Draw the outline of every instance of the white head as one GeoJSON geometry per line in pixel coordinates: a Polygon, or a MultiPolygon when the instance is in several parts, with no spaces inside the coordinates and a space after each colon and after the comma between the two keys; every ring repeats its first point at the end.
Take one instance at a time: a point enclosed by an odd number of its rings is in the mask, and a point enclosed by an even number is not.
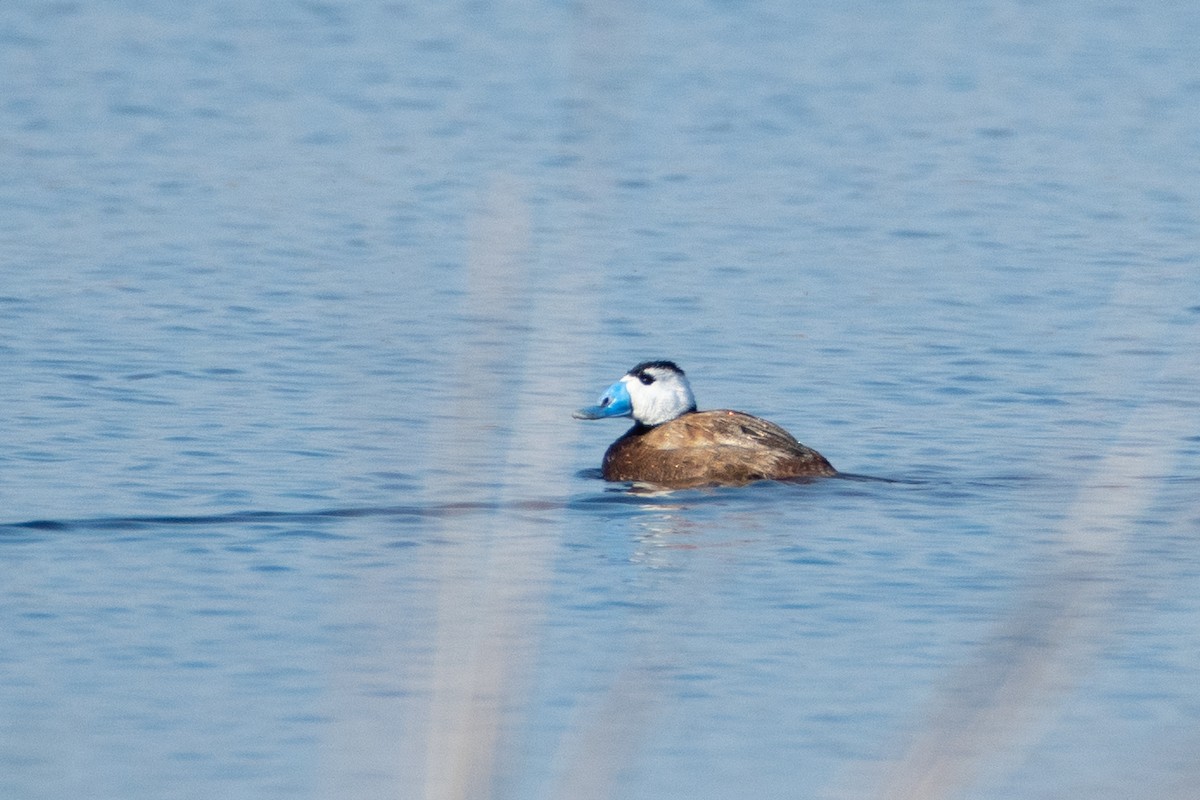
{"type": "Polygon", "coordinates": [[[672,361],[649,361],[638,364],[602,395],[597,405],[577,411],[574,416],[581,419],[594,419],[629,415],[637,422],[647,426],[656,426],[697,409],[692,391],[683,371],[672,361]]]}

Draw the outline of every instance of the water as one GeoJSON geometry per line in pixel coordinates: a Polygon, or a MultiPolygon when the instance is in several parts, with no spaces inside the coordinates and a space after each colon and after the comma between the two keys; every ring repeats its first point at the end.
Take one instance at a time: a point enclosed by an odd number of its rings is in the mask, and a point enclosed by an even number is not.
{"type": "Polygon", "coordinates": [[[0,260],[0,431],[0,795],[8,797],[1063,797],[1192,796],[1200,716],[1198,255],[1197,12],[1148,6],[1060,7],[1007,3],[799,9],[785,3],[356,5],[106,3],[8,4],[1,12],[0,260]],[[600,455],[623,426],[569,418],[637,360],[672,357],[689,371],[701,406],[740,408],[778,421],[844,471],[879,478],[645,495],[596,479],[600,455]]]}

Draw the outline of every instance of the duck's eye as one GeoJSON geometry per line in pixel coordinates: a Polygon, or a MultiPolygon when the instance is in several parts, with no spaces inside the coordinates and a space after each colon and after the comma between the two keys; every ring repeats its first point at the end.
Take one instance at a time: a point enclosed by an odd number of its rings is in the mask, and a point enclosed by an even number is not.
{"type": "Polygon", "coordinates": [[[639,381],[644,385],[649,386],[655,382],[654,376],[643,372],[638,375],[639,381]]]}

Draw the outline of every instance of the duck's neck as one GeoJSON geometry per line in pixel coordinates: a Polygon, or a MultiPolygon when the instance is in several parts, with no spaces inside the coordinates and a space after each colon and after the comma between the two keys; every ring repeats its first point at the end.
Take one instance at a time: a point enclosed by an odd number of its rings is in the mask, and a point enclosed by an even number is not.
{"type": "Polygon", "coordinates": [[[629,432],[630,435],[639,435],[647,432],[655,428],[672,422],[690,414],[696,413],[696,406],[692,407],[677,415],[669,419],[653,424],[649,424],[640,420],[636,420],[634,425],[629,432]]]}

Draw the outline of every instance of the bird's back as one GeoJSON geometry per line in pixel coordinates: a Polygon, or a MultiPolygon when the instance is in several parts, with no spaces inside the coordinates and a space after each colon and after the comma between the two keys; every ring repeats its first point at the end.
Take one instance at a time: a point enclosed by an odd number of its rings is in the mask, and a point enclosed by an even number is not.
{"type": "Polygon", "coordinates": [[[816,451],[801,444],[784,429],[768,421],[737,411],[716,410],[688,413],[663,424],[652,427],[636,426],[611,445],[604,457],[603,475],[609,481],[638,481],[673,487],[747,483],[758,480],[829,476],[837,474],[831,464],[816,451]]]}

